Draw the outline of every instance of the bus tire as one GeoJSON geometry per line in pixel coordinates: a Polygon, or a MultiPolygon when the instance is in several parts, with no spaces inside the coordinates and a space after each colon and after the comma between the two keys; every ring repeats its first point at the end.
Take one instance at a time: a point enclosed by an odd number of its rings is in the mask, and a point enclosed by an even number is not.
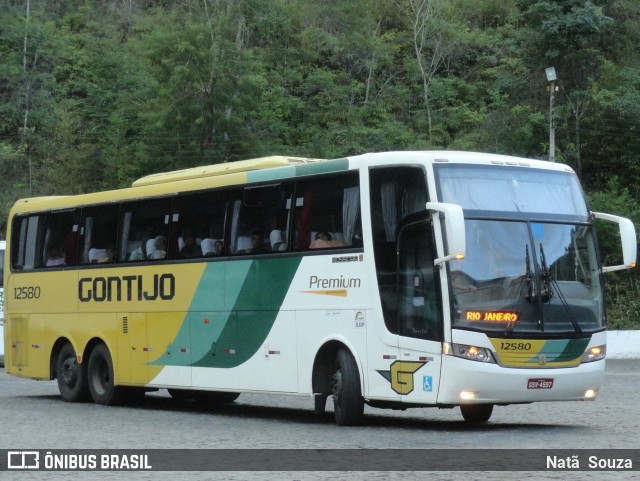
{"type": "Polygon", "coordinates": [[[195,401],[199,403],[206,404],[228,404],[233,402],[239,397],[240,393],[232,392],[206,391],[196,390],[192,392],[192,396],[195,401]]]}
{"type": "Polygon", "coordinates": [[[114,374],[112,358],[106,345],[102,344],[97,344],[91,353],[88,364],[88,381],[90,393],[95,403],[103,405],[114,405],[121,404],[126,398],[127,393],[125,389],[114,385],[114,374]]]}
{"type": "Polygon", "coordinates": [[[474,424],[478,424],[487,422],[490,418],[492,414],[493,408],[493,404],[468,404],[464,405],[461,405],[460,408],[464,420],[468,423],[474,424]]]}
{"type": "Polygon", "coordinates": [[[337,351],[336,360],[336,369],[333,375],[333,393],[334,413],[337,424],[341,426],[354,425],[359,424],[362,420],[364,408],[364,401],[361,392],[359,371],[356,363],[353,357],[347,349],[341,349],[337,351]]]}
{"type": "Polygon", "coordinates": [[[62,347],[59,353],[56,364],[56,375],[58,387],[63,400],[70,402],[82,402],[90,399],[90,394],[88,386],[86,363],[78,363],[76,354],[72,345],[68,343],[62,347]]]}
{"type": "Polygon", "coordinates": [[[314,397],[314,415],[318,416],[322,416],[325,414],[328,395],[326,394],[316,394],[314,397]]]}

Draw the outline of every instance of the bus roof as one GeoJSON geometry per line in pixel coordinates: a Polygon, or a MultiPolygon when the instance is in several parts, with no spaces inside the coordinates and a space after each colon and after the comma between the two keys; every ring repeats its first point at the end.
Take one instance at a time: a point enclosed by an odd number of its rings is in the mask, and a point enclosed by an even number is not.
{"type": "Polygon", "coordinates": [[[114,202],[143,197],[156,197],[180,192],[269,181],[277,181],[287,178],[357,169],[365,165],[373,166],[412,163],[462,163],[529,167],[535,169],[559,170],[573,172],[571,168],[564,164],[496,154],[450,151],[391,151],[393,152],[370,153],[335,159],[322,159],[287,156],[272,156],[197,167],[149,175],[134,181],[131,187],[76,195],[23,198],[16,201],[12,209],[14,213],[40,211],[72,207],[97,203],[114,202]]]}
{"type": "Polygon", "coordinates": [[[509,167],[517,166],[538,169],[554,170],[575,173],[573,169],[565,164],[508,155],[476,152],[460,151],[395,151],[393,152],[386,152],[363,154],[348,158],[349,160],[359,162],[365,162],[369,164],[384,164],[401,159],[404,162],[429,162],[434,164],[445,163],[449,163],[453,164],[458,163],[482,165],[503,165],[509,167]]]}
{"type": "Polygon", "coordinates": [[[136,187],[166,183],[184,180],[188,180],[257,170],[287,166],[295,164],[303,164],[312,162],[316,162],[323,159],[317,159],[298,157],[276,156],[266,157],[232,162],[198,167],[168,172],[153,174],[143,177],[133,182],[132,186],[136,187]]]}

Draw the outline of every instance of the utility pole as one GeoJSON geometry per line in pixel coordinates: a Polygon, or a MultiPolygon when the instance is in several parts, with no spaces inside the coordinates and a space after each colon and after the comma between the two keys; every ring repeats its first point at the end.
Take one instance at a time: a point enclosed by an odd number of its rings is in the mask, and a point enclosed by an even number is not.
{"type": "Polygon", "coordinates": [[[556,88],[555,83],[557,79],[555,69],[554,67],[550,67],[545,69],[545,71],[549,85],[550,98],[549,103],[550,107],[549,108],[549,162],[555,162],[555,131],[554,127],[553,114],[554,100],[556,88]]]}

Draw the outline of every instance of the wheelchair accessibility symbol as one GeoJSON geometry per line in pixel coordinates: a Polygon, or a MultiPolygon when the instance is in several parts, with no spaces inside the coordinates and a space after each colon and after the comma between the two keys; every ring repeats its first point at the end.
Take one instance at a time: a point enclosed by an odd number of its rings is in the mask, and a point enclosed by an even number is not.
{"type": "Polygon", "coordinates": [[[423,376],[423,391],[428,392],[432,392],[432,376],[423,376]]]}

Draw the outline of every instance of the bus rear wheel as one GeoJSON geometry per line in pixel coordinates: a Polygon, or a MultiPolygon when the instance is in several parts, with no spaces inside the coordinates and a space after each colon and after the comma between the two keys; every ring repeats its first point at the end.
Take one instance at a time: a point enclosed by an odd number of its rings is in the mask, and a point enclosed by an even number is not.
{"type": "Polygon", "coordinates": [[[105,405],[114,405],[122,403],[126,399],[127,392],[124,388],[114,385],[114,375],[112,359],[108,349],[104,344],[98,344],[91,353],[88,364],[88,381],[90,393],[95,403],[105,405]]]}
{"type": "Polygon", "coordinates": [[[62,348],[59,353],[56,364],[56,375],[58,387],[62,397],[65,401],[72,402],[78,402],[87,401],[90,396],[88,385],[86,363],[79,363],[74,349],[72,345],[67,343],[62,348]]]}
{"type": "Polygon", "coordinates": [[[342,426],[359,424],[362,420],[364,408],[364,401],[362,397],[361,390],[360,378],[357,365],[352,355],[345,349],[341,349],[337,352],[336,359],[336,369],[333,375],[333,393],[334,413],[337,424],[342,426]]]}
{"type": "Polygon", "coordinates": [[[493,408],[493,404],[468,404],[460,406],[461,412],[464,419],[467,423],[478,424],[487,422],[490,418],[492,414],[493,408]]]}

